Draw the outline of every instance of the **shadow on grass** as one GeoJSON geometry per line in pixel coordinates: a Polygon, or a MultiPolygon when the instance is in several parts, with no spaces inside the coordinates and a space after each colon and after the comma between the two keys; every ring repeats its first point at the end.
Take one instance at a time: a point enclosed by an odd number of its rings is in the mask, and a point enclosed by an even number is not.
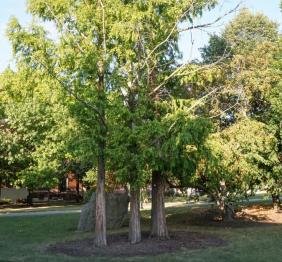
{"type": "MultiPolygon", "coordinates": [[[[255,227],[269,226],[278,225],[282,224],[269,218],[267,214],[252,214],[244,212],[239,212],[235,219],[232,221],[223,221],[218,218],[220,214],[217,209],[213,208],[190,207],[186,206],[186,207],[181,206],[179,207],[172,207],[166,208],[167,221],[168,227],[179,228],[187,228],[187,226],[214,227],[230,227],[234,228],[255,227]]],[[[142,224],[145,228],[150,226],[150,212],[151,211],[147,210],[142,212],[142,224]]],[[[256,209],[262,208],[271,211],[273,207],[269,206],[251,206],[252,209],[258,208],[256,209]]]]}

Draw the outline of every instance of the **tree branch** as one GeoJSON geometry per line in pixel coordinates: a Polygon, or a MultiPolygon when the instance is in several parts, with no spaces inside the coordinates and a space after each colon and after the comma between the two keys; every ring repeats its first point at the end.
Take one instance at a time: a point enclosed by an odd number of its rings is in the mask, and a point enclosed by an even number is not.
{"type": "Polygon", "coordinates": [[[179,33],[195,29],[204,28],[209,27],[215,24],[221,20],[225,17],[237,11],[240,6],[241,6],[242,2],[242,0],[240,3],[235,6],[235,7],[224,14],[213,21],[208,23],[196,25],[193,25],[189,27],[178,30],[179,33]]]}

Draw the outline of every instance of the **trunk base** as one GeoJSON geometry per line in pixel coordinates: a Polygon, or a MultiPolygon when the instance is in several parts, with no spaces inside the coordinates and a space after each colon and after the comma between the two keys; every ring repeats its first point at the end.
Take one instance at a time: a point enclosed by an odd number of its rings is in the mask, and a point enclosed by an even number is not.
{"type": "Polygon", "coordinates": [[[130,198],[130,211],[131,211],[130,215],[129,234],[129,240],[131,244],[136,244],[140,242],[141,242],[141,233],[140,216],[139,197],[139,191],[131,191],[130,198]]]}
{"type": "Polygon", "coordinates": [[[272,201],[274,210],[278,213],[282,212],[281,211],[281,207],[282,209],[281,205],[280,196],[278,195],[272,195],[272,201]]]}
{"type": "Polygon", "coordinates": [[[234,221],[235,213],[233,206],[229,204],[226,204],[224,209],[223,220],[229,222],[230,222],[234,221]]]}
{"type": "Polygon", "coordinates": [[[153,234],[151,233],[149,237],[150,239],[154,239],[163,241],[171,239],[170,238],[169,233],[167,232],[163,233],[165,234],[156,233],[158,234],[153,234]]]}
{"type": "Polygon", "coordinates": [[[169,235],[166,222],[165,209],[164,197],[165,185],[165,179],[163,175],[159,172],[155,171],[152,175],[152,200],[151,221],[151,232],[150,237],[153,238],[161,240],[165,240],[169,239],[169,235]]]}

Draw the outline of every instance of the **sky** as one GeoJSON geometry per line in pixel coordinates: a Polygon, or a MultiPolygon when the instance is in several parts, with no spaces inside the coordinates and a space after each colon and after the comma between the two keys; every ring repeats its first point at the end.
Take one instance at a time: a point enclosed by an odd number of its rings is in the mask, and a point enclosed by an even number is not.
{"type": "MultiPolygon", "coordinates": [[[[17,17],[22,25],[28,25],[32,19],[30,15],[26,13],[26,0],[0,0],[0,73],[10,64],[12,64],[12,54],[11,47],[5,33],[8,21],[13,16],[17,17]]],[[[179,45],[180,45],[180,49],[183,53],[183,60],[186,62],[190,60],[200,58],[199,48],[200,48],[207,44],[210,33],[220,33],[224,27],[237,13],[232,14],[227,16],[215,25],[208,29],[208,33],[197,30],[193,30],[192,34],[190,33],[181,35],[179,45]],[[190,43],[193,42],[193,45],[190,43]]],[[[243,0],[241,6],[249,8],[252,12],[259,12],[263,13],[276,22],[281,24],[282,20],[282,14],[279,7],[280,3],[280,0],[243,0]]],[[[195,20],[194,25],[206,23],[214,21],[217,17],[221,16],[236,6],[241,0],[219,0],[219,3],[216,8],[209,12],[204,12],[203,18],[195,20]]],[[[46,29],[49,29],[51,37],[55,35],[54,29],[52,29],[52,25],[48,24],[46,29]]],[[[280,25],[280,32],[282,27],[280,25]]]]}

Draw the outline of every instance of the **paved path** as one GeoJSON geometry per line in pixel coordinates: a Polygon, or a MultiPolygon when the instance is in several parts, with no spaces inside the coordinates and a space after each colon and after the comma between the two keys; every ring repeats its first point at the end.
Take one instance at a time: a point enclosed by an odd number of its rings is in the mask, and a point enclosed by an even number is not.
{"type": "Polygon", "coordinates": [[[34,216],[38,216],[53,215],[66,214],[70,214],[81,213],[81,209],[70,209],[66,210],[53,210],[39,211],[15,212],[9,212],[3,213],[5,212],[0,213],[0,218],[3,217],[19,217],[34,216]]]}

